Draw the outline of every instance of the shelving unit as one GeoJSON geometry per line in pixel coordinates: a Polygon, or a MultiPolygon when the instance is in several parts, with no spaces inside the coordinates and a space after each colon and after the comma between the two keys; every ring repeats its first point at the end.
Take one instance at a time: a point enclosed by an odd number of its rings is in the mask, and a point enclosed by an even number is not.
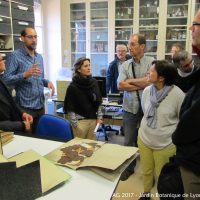
{"type": "Polygon", "coordinates": [[[145,1],[147,0],[141,0],[140,3],[139,8],[140,6],[139,13],[139,32],[144,35],[145,35],[147,43],[146,44],[146,54],[152,56],[156,57],[158,38],[158,32],[159,14],[159,1],[157,0],[145,1]]]}
{"type": "MultiPolygon", "coordinates": [[[[72,58],[68,59],[68,66],[72,66],[75,59],[81,56],[85,56],[91,58],[92,72],[94,76],[104,76],[108,66],[115,56],[115,46],[120,43],[127,44],[131,34],[140,32],[146,36],[147,41],[145,54],[155,57],[157,59],[170,59],[170,55],[171,45],[176,42],[182,43],[186,50],[192,53],[191,42],[191,38],[189,28],[192,22],[195,13],[200,6],[200,0],[164,0],[112,0],[108,1],[102,0],[68,0],[70,1],[61,0],[63,7],[70,8],[70,16],[63,15],[63,27],[65,36],[63,36],[65,42],[63,46],[63,54],[69,53],[72,58]],[[77,16],[82,15],[79,13],[84,13],[84,21],[79,23],[83,24],[84,38],[75,41],[72,33],[70,38],[66,38],[67,37],[68,30],[72,30],[72,20],[75,12],[77,16]],[[84,46],[83,51],[81,50],[77,52],[74,49],[77,45],[84,46]],[[73,5],[77,7],[76,11],[74,11],[73,5]],[[70,24],[65,22],[70,21],[70,24]]],[[[78,21],[82,19],[75,19],[78,21]]]]}
{"type": "Polygon", "coordinates": [[[128,42],[129,36],[133,33],[134,17],[134,2],[131,0],[125,0],[127,1],[121,0],[117,0],[115,3],[115,48],[117,44],[127,44],[128,42]]]}
{"type": "Polygon", "coordinates": [[[12,35],[11,20],[10,7],[10,3],[6,1],[0,1],[0,52],[4,54],[11,52],[13,49],[13,41],[11,35],[12,35]]]}
{"type": "Polygon", "coordinates": [[[20,47],[21,43],[19,39],[20,34],[21,30],[25,28],[27,26],[34,26],[34,14],[33,10],[34,0],[18,0],[14,1],[8,0],[0,0],[0,53],[7,55],[8,54],[19,47],[20,47]]]}
{"type": "Polygon", "coordinates": [[[167,26],[166,33],[166,38],[165,51],[166,55],[165,58],[171,57],[170,56],[171,45],[176,42],[177,42],[181,43],[184,48],[186,48],[188,25],[188,13],[189,11],[188,0],[182,0],[179,2],[172,0],[168,0],[167,15],[167,21],[166,28],[167,26]]]}
{"type": "Polygon", "coordinates": [[[90,42],[91,46],[90,47],[91,51],[90,56],[92,64],[92,72],[94,76],[105,76],[106,74],[108,59],[108,2],[104,1],[102,2],[91,2],[90,5],[90,42]]]}
{"type": "Polygon", "coordinates": [[[71,4],[70,7],[70,17],[71,35],[71,62],[74,63],[77,58],[86,56],[86,17],[85,4],[83,3],[80,3],[76,4],[71,4]]]}

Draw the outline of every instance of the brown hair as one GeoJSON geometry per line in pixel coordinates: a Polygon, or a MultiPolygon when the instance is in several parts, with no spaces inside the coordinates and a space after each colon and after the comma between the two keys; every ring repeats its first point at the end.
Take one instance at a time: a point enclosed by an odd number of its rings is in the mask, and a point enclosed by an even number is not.
{"type": "Polygon", "coordinates": [[[74,64],[73,67],[72,71],[73,69],[73,76],[78,75],[80,75],[80,72],[78,71],[86,60],[90,62],[90,59],[85,57],[80,57],[82,58],[77,59],[74,64]]]}

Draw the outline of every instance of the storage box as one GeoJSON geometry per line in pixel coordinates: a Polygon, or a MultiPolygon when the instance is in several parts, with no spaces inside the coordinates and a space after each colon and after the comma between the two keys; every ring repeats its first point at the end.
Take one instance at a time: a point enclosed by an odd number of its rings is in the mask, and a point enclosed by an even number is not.
{"type": "Polygon", "coordinates": [[[34,6],[34,0],[15,0],[15,2],[16,2],[28,5],[33,6],[34,6]]]}
{"type": "Polygon", "coordinates": [[[13,20],[13,34],[20,34],[22,30],[26,28],[28,26],[34,27],[34,22],[27,21],[21,20],[13,20]]]}
{"type": "Polygon", "coordinates": [[[27,21],[32,21],[33,23],[34,19],[34,14],[33,7],[25,5],[14,3],[12,3],[12,18],[14,19],[23,20],[23,22],[25,18],[26,20],[27,21]]]}
{"type": "Polygon", "coordinates": [[[4,18],[0,17],[0,33],[3,34],[11,34],[11,24],[10,19],[6,18],[4,18]]]}
{"type": "Polygon", "coordinates": [[[20,42],[20,37],[19,36],[15,36],[13,37],[14,41],[14,50],[21,48],[23,46],[23,42],[21,40],[20,42]]]}
{"type": "Polygon", "coordinates": [[[1,0],[3,1],[0,1],[0,15],[8,17],[10,17],[9,4],[9,2],[5,1],[1,0]]]}

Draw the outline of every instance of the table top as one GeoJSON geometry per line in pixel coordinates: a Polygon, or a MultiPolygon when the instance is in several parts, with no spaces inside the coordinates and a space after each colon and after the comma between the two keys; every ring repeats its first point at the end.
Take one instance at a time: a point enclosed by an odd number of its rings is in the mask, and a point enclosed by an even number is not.
{"type": "MultiPolygon", "coordinates": [[[[84,200],[108,200],[111,198],[119,179],[117,179],[113,182],[106,179],[100,176],[89,170],[85,169],[80,169],[75,171],[66,167],[61,167],[73,177],[64,184],[47,194],[39,198],[39,200],[53,200],[57,199],[62,200],[70,199],[77,200],[83,199],[84,200]]],[[[3,147],[4,157],[8,158],[21,152],[31,149],[37,152],[41,155],[45,155],[63,144],[62,142],[53,141],[49,140],[35,138],[15,135],[13,141],[3,147]]]]}

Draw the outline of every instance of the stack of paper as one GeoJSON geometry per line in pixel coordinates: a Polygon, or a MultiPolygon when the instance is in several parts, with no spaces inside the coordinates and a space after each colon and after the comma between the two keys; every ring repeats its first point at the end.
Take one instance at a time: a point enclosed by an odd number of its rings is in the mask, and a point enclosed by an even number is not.
{"type": "Polygon", "coordinates": [[[5,132],[1,130],[0,131],[0,137],[2,145],[3,146],[8,143],[12,141],[14,137],[14,133],[12,132],[5,132]]]}

